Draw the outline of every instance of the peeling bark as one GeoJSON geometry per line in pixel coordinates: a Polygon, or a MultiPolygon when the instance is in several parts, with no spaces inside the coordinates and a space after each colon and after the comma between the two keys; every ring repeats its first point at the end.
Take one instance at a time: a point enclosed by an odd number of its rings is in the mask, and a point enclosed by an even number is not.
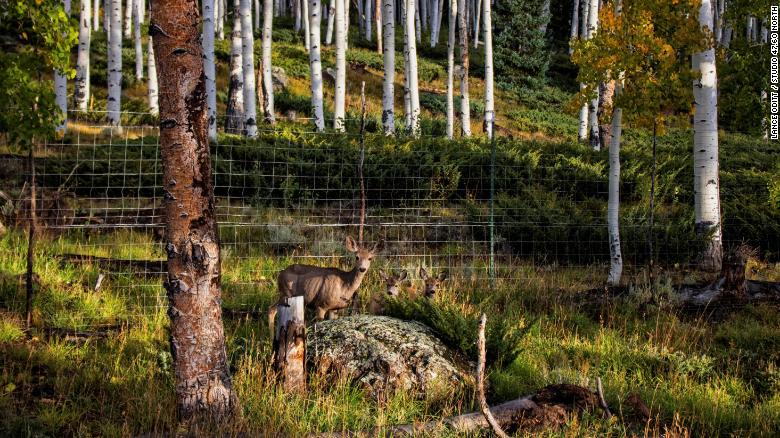
{"type": "Polygon", "coordinates": [[[153,1],[150,32],[153,37],[161,93],[164,97],[160,102],[160,145],[163,167],[164,204],[166,223],[165,235],[168,270],[167,280],[164,285],[169,298],[170,336],[178,413],[183,420],[221,420],[233,414],[236,402],[228,367],[221,310],[220,247],[214,210],[213,182],[207,133],[208,121],[205,80],[200,39],[198,3],[194,0],[153,1]]]}

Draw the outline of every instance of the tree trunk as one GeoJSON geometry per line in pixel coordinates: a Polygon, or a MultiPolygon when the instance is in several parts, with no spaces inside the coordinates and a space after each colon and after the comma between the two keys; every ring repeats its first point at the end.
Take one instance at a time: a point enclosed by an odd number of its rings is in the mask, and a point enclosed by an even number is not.
{"type": "Polygon", "coordinates": [[[394,112],[395,48],[395,26],[393,0],[383,0],[382,19],[384,29],[383,34],[384,43],[383,48],[384,71],[383,94],[383,104],[382,121],[385,135],[394,135],[395,131],[394,112]]]}
{"type": "MultiPolygon", "coordinates": [[[[589,115],[587,102],[580,107],[578,130],[578,140],[583,143],[587,141],[588,135],[588,113],[589,115]]],[[[580,39],[588,39],[588,31],[589,25],[588,21],[589,15],[589,7],[592,0],[581,0],[582,9],[580,31],[580,39]]],[[[580,83],[580,88],[581,90],[585,88],[585,84],[580,83]]]]}
{"type": "Polygon", "coordinates": [[[123,37],[126,39],[130,39],[132,35],[133,8],[134,0],[125,0],[124,19],[124,28],[123,37]]]}
{"type": "Polygon", "coordinates": [[[242,41],[241,18],[237,11],[240,11],[240,0],[233,0],[234,6],[234,14],[233,27],[231,35],[231,61],[230,80],[226,113],[225,131],[240,134],[244,131],[243,79],[242,60],[242,41]]]}
{"type": "MultiPolygon", "coordinates": [[[[596,151],[600,151],[601,147],[598,118],[599,97],[598,94],[590,101],[589,108],[589,113],[588,117],[589,121],[589,126],[590,146],[596,151]]],[[[589,0],[590,4],[588,10],[588,23],[587,38],[591,39],[597,30],[598,26],[599,0],[589,0]]]]}
{"type": "Polygon", "coordinates": [[[99,31],[100,27],[100,22],[99,18],[100,10],[100,0],[94,0],[93,5],[93,12],[92,17],[93,21],[92,28],[93,31],[99,31]]]}
{"type": "MultiPolygon", "coordinates": [[[[717,79],[715,53],[714,48],[710,47],[693,55],[693,69],[701,73],[701,78],[694,81],[693,85],[694,103],[693,129],[694,133],[693,151],[694,155],[694,198],[696,231],[707,238],[707,247],[700,256],[700,268],[717,272],[721,268],[722,254],[719,184],[718,135],[717,126],[717,79]]],[[[702,27],[712,28],[712,12],[710,0],[703,0],[699,10],[699,22],[702,27]]]]}
{"type": "Polygon", "coordinates": [[[306,387],[305,352],[306,329],[304,319],[304,296],[287,298],[287,306],[279,306],[273,342],[274,358],[274,369],[279,373],[283,383],[283,387],[286,392],[304,392],[306,387]]]}
{"type": "Polygon", "coordinates": [[[377,53],[383,54],[383,40],[382,17],[382,0],[373,0],[375,1],[373,9],[375,23],[377,44],[377,53]]]}
{"type": "Polygon", "coordinates": [[[133,23],[135,58],[135,77],[138,82],[143,79],[143,50],[141,36],[141,12],[142,4],[141,0],[131,0],[133,4],[133,11],[132,15],[133,23]]]}
{"type": "Polygon", "coordinates": [[[599,85],[600,96],[596,119],[603,122],[599,124],[599,137],[602,147],[608,148],[611,142],[611,136],[612,124],[606,122],[607,118],[605,113],[612,105],[616,84],[613,79],[599,85]]]}
{"type": "Polygon", "coordinates": [[[474,50],[478,49],[479,41],[479,36],[480,18],[482,11],[482,4],[483,0],[472,0],[476,2],[476,16],[474,22],[474,50]]]}
{"type": "Polygon", "coordinates": [[[442,0],[434,0],[431,12],[431,20],[430,43],[430,48],[436,47],[438,40],[438,27],[440,22],[441,6],[442,0]]]}
{"type": "Polygon", "coordinates": [[[155,47],[161,92],[165,98],[161,100],[160,145],[163,167],[164,204],[166,224],[165,236],[168,270],[165,286],[169,299],[170,335],[178,413],[183,420],[198,419],[221,420],[231,416],[237,403],[228,367],[221,307],[220,262],[220,247],[214,209],[213,181],[207,132],[208,128],[205,81],[199,26],[200,16],[195,0],[155,0],[153,4],[150,28],[155,47]]]}
{"type": "Polygon", "coordinates": [[[309,0],[301,0],[302,4],[303,11],[304,33],[304,46],[307,53],[308,54],[310,50],[310,28],[309,5],[309,0]]]}
{"type": "Polygon", "coordinates": [[[215,0],[201,0],[203,22],[202,35],[203,62],[204,68],[207,104],[208,108],[208,133],[210,141],[216,141],[217,136],[216,115],[216,72],[214,48],[215,27],[214,22],[214,10],[215,0]]]}
{"type": "Polygon", "coordinates": [[[77,58],[76,73],[74,84],[74,106],[81,111],[86,111],[88,107],[90,88],[90,56],[91,34],[90,26],[92,9],[89,0],[81,0],[81,6],[79,32],[79,42],[77,58]]]}
{"type": "Polygon", "coordinates": [[[549,20],[551,4],[551,0],[545,0],[542,6],[541,15],[548,18],[543,19],[542,23],[539,28],[541,35],[546,35],[548,26],[550,20],[549,20]]]}
{"type": "Polygon", "coordinates": [[[416,4],[418,0],[413,0],[415,29],[416,33],[415,36],[415,40],[417,43],[421,43],[421,34],[422,36],[421,23],[420,18],[419,9],[416,4]]]}
{"type": "Polygon", "coordinates": [[[252,32],[254,35],[254,30],[260,28],[260,21],[261,23],[260,14],[260,0],[253,0],[254,19],[253,24],[253,32],[252,32]]]}
{"type": "Polygon", "coordinates": [[[225,40],[224,31],[224,20],[225,14],[226,4],[225,0],[216,0],[215,9],[215,27],[218,40],[225,40]]]}
{"type": "Polygon", "coordinates": [[[273,86],[272,71],[272,38],[273,16],[273,0],[264,0],[264,12],[262,42],[262,65],[263,81],[262,83],[264,95],[264,109],[265,119],[267,123],[274,125],[276,120],[275,118],[273,86]]]}
{"type": "MultiPolygon", "coordinates": [[[[619,221],[619,196],[620,174],[620,150],[622,130],[622,109],[616,106],[613,111],[611,135],[611,140],[609,146],[609,179],[608,212],[607,216],[610,254],[610,269],[607,283],[612,286],[619,285],[621,278],[623,265],[621,248],[620,244],[619,221]]],[[[620,92],[620,86],[618,85],[616,93],[620,92]]]]}
{"type": "Polygon", "coordinates": [[[492,37],[492,31],[491,0],[483,0],[484,37],[485,53],[485,119],[484,128],[489,139],[493,139],[494,131],[495,112],[494,109],[494,83],[492,37]]]}
{"type": "Polygon", "coordinates": [[[153,37],[149,35],[148,48],[147,68],[148,72],[148,95],[150,114],[154,116],[159,116],[158,85],[157,72],[153,46],[153,37]]]}
{"type": "MultiPolygon", "coordinates": [[[[570,40],[573,40],[579,37],[579,16],[580,0],[573,0],[573,8],[571,21],[571,25],[570,40]]],[[[574,52],[571,46],[569,48],[569,56],[574,52]]]]}
{"type": "Polygon", "coordinates": [[[372,21],[373,13],[372,15],[373,0],[364,0],[364,13],[365,19],[364,17],[365,22],[364,26],[365,36],[366,40],[370,42],[372,39],[372,21]]]}
{"type": "Polygon", "coordinates": [[[257,138],[256,89],[254,59],[254,40],[252,31],[251,0],[240,0],[241,19],[243,78],[244,129],[245,135],[250,138],[257,138]]]}
{"type": "MultiPolygon", "coordinates": [[[[322,132],[325,127],[323,103],[323,85],[320,50],[320,0],[309,0],[309,24],[310,46],[309,53],[312,100],[313,117],[315,126],[318,132],[322,132]]],[[[339,18],[337,13],[337,19],[339,18]]]]}
{"type": "Polygon", "coordinates": [[[415,28],[413,18],[415,15],[415,0],[406,0],[407,6],[407,20],[406,20],[408,52],[409,88],[410,111],[409,130],[411,135],[417,138],[420,134],[420,110],[417,59],[415,32],[415,28]]]}
{"type": "Polygon", "coordinates": [[[104,0],[103,10],[104,26],[106,37],[107,43],[110,39],[110,33],[111,25],[112,17],[111,19],[112,1],[114,0],[104,0]]]}
{"type": "Polygon", "coordinates": [[[455,38],[458,4],[458,0],[450,0],[448,30],[448,52],[447,56],[448,62],[447,93],[447,106],[446,110],[447,124],[447,135],[448,139],[453,139],[454,135],[454,71],[455,65],[454,61],[455,45],[455,38]]]}
{"type": "MultiPolygon", "coordinates": [[[[56,131],[60,134],[64,134],[66,130],[68,117],[67,110],[67,79],[65,75],[58,71],[54,71],[54,78],[55,101],[62,114],[63,119],[60,125],[56,127],[56,131]]],[[[63,0],[63,4],[66,15],[70,16],[71,8],[71,4],[70,0],[63,0]]]]}
{"type": "Polygon", "coordinates": [[[331,45],[333,41],[333,37],[335,21],[335,0],[330,0],[329,5],[329,10],[326,33],[325,42],[326,45],[331,45]]]}
{"type": "Polygon", "coordinates": [[[335,22],[336,30],[335,53],[335,79],[334,102],[334,129],[340,132],[344,131],[345,106],[346,90],[346,56],[345,9],[344,5],[346,0],[335,0],[335,22]]]}
{"type": "Polygon", "coordinates": [[[461,75],[460,80],[461,102],[461,132],[463,137],[471,137],[470,116],[470,108],[468,78],[469,63],[468,24],[467,9],[466,0],[458,0],[459,28],[459,42],[461,61],[461,75]]]}
{"type": "Polygon", "coordinates": [[[122,13],[121,0],[111,0],[111,24],[110,28],[108,68],[108,94],[107,109],[108,121],[110,125],[116,126],[120,124],[121,99],[122,83],[122,13]]]}
{"type": "Polygon", "coordinates": [[[409,132],[411,124],[411,105],[409,81],[410,76],[409,67],[409,38],[407,12],[408,4],[408,0],[400,0],[401,6],[401,17],[403,32],[403,38],[404,76],[404,105],[405,127],[406,132],[409,132]]]}

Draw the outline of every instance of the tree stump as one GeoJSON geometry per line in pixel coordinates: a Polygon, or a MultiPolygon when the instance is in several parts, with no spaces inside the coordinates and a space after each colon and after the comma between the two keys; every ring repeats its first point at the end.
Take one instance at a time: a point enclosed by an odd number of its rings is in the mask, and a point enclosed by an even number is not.
{"type": "Polygon", "coordinates": [[[282,379],[284,390],[288,392],[304,392],[306,383],[305,362],[305,348],[306,332],[304,318],[304,300],[302,296],[288,298],[285,305],[278,306],[278,311],[274,333],[274,368],[282,379]]]}

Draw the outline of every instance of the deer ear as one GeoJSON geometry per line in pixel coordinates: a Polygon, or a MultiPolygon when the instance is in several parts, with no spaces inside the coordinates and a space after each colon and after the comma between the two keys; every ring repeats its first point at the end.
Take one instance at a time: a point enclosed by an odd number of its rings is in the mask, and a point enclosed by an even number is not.
{"type": "Polygon", "coordinates": [[[420,267],[419,270],[420,277],[422,280],[426,280],[428,277],[426,270],[422,267],[420,267]]]}
{"type": "Polygon", "coordinates": [[[384,281],[387,281],[388,279],[388,277],[386,273],[381,269],[379,271],[380,278],[384,281]]]}
{"type": "Polygon", "coordinates": [[[379,252],[383,250],[385,246],[385,242],[384,239],[380,239],[374,246],[372,252],[377,253],[375,252],[379,252]]]}
{"type": "Polygon", "coordinates": [[[441,272],[438,277],[439,281],[443,281],[447,279],[448,275],[446,272],[441,272]]]}
{"type": "Polygon", "coordinates": [[[407,272],[404,270],[399,273],[398,280],[401,281],[405,280],[407,277],[407,272]]]}
{"type": "Polygon", "coordinates": [[[354,253],[358,251],[357,244],[354,239],[350,236],[348,235],[346,238],[345,242],[345,246],[347,250],[354,253]]]}

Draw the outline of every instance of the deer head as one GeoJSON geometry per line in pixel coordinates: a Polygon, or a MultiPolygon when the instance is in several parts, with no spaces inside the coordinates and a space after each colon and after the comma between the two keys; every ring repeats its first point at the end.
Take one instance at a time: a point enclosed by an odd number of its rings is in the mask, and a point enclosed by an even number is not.
{"type": "Polygon", "coordinates": [[[420,277],[424,282],[424,296],[427,298],[432,298],[440,287],[443,282],[447,279],[447,274],[443,272],[436,276],[429,276],[426,270],[422,267],[420,267],[420,277]]]}
{"type": "Polygon", "coordinates": [[[368,270],[375,255],[384,249],[384,240],[378,241],[370,250],[357,244],[351,236],[346,236],[345,246],[347,250],[355,254],[355,269],[362,274],[368,270]]]}
{"type": "Polygon", "coordinates": [[[380,270],[379,274],[381,278],[386,284],[386,291],[389,296],[394,297],[399,296],[400,290],[400,286],[401,282],[407,278],[407,271],[402,271],[398,274],[396,274],[389,276],[382,270],[380,270]]]}

